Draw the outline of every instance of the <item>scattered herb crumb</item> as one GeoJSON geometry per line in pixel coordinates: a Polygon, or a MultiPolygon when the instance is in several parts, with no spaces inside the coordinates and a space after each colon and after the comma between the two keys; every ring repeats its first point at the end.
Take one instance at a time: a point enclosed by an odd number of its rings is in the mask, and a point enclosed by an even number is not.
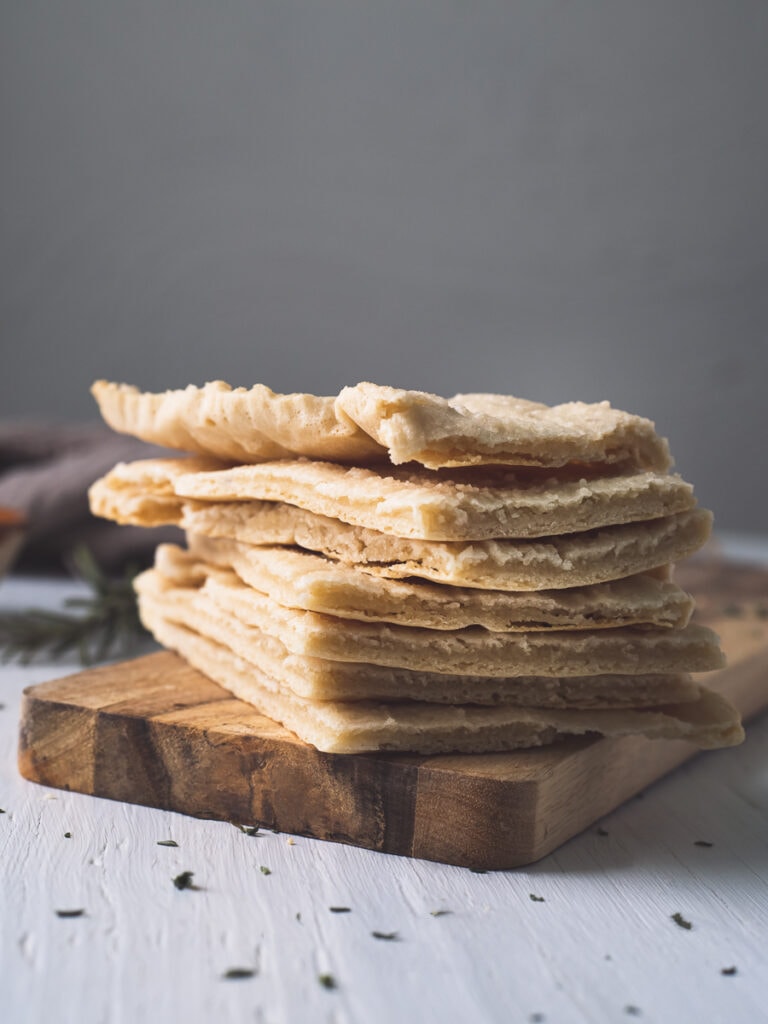
{"type": "Polygon", "coordinates": [[[318,982],[324,989],[331,990],[338,988],[337,983],[333,975],[328,973],[318,974],[318,982]]]}
{"type": "Polygon", "coordinates": [[[473,873],[478,874],[484,874],[488,873],[486,869],[472,868],[468,869],[473,873]]]}
{"type": "Polygon", "coordinates": [[[178,843],[172,839],[164,840],[157,841],[157,845],[161,846],[166,847],[178,848],[178,843]]]}
{"type": "Polygon", "coordinates": [[[4,814],[7,812],[4,809],[0,808],[0,814],[4,814]]]}
{"type": "Polygon", "coordinates": [[[189,871],[184,871],[172,879],[174,885],[178,890],[193,889],[198,888],[193,884],[192,880],[194,872],[189,871]]]}
{"type": "Polygon", "coordinates": [[[64,838],[71,839],[72,837],[72,833],[68,831],[64,833],[64,838]]]}
{"type": "Polygon", "coordinates": [[[612,961],[612,956],[609,954],[605,954],[604,959],[604,960],[608,961],[612,961]]]}
{"type": "Polygon", "coordinates": [[[375,930],[371,932],[372,937],[380,940],[391,941],[398,941],[399,937],[398,932],[389,932],[387,933],[375,930]]]}
{"type": "Polygon", "coordinates": [[[530,900],[534,902],[544,902],[545,898],[532,893],[530,893],[529,896],[530,900]]]}
{"type": "Polygon", "coordinates": [[[297,922],[301,923],[301,913],[296,911],[295,918],[297,922]]]}
{"type": "Polygon", "coordinates": [[[261,873],[266,876],[266,875],[270,875],[272,872],[270,868],[266,866],[262,865],[261,864],[260,869],[261,873]]]}
{"type": "Polygon", "coordinates": [[[528,1020],[531,1024],[542,1024],[546,1019],[544,1014],[539,1012],[534,1012],[529,1015],[528,1020]]]}
{"type": "Polygon", "coordinates": [[[340,914],[347,913],[351,912],[351,908],[344,906],[332,906],[328,909],[333,913],[340,914]]]}
{"type": "Polygon", "coordinates": [[[430,911],[430,915],[434,917],[440,917],[450,915],[453,911],[446,909],[439,909],[430,911]]]}
{"type": "Polygon", "coordinates": [[[680,927],[686,930],[691,930],[693,926],[691,922],[685,919],[680,912],[676,912],[671,915],[671,919],[680,927]]]}
{"type": "Polygon", "coordinates": [[[224,979],[231,980],[238,980],[251,978],[255,975],[255,971],[253,969],[240,967],[235,967],[227,970],[222,976],[224,979]]]}
{"type": "Polygon", "coordinates": [[[693,845],[704,848],[711,848],[714,844],[711,842],[703,840],[696,840],[693,845]]]}
{"type": "Polygon", "coordinates": [[[641,1016],[641,1010],[636,1006],[630,1004],[624,1007],[624,1011],[627,1015],[634,1016],[641,1016]]]}
{"type": "Polygon", "coordinates": [[[721,968],[720,974],[726,976],[734,976],[737,974],[737,970],[736,966],[729,966],[731,967],[721,968]]]}
{"type": "Polygon", "coordinates": [[[609,832],[603,828],[599,826],[596,830],[596,834],[601,837],[605,837],[609,836],[609,832]]]}
{"type": "Polygon", "coordinates": [[[85,912],[81,907],[77,909],[63,909],[54,911],[59,918],[77,918],[83,916],[85,912]]]}
{"type": "Polygon", "coordinates": [[[241,832],[247,836],[254,837],[258,835],[260,826],[256,825],[245,826],[240,824],[236,824],[236,826],[241,832]]]}

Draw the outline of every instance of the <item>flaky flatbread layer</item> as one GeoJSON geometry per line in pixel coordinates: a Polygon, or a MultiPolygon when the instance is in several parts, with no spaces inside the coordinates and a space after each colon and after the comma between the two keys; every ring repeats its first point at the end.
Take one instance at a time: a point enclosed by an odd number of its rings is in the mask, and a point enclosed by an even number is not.
{"type": "Polygon", "coordinates": [[[172,519],[190,533],[256,545],[290,545],[321,554],[372,575],[395,579],[418,578],[440,584],[487,590],[526,592],[582,587],[627,577],[678,561],[698,550],[711,535],[712,513],[699,509],[644,523],[631,523],[582,533],[535,540],[508,540],[469,542],[438,542],[401,539],[353,526],[280,503],[252,502],[216,504],[183,503],[180,518],[172,519]]]}
{"type": "Polygon", "coordinates": [[[696,505],[691,486],[678,477],[652,472],[616,472],[610,476],[563,478],[505,471],[485,474],[466,473],[461,477],[430,474],[427,470],[393,469],[381,473],[373,469],[306,461],[274,462],[207,471],[184,472],[187,460],[153,459],[119,464],[90,489],[92,512],[119,521],[159,522],[151,504],[156,496],[162,499],[162,515],[171,515],[169,490],[179,498],[219,503],[259,500],[290,505],[326,517],[402,539],[461,541],[491,539],[528,539],[582,532],[610,525],[651,520],[691,510],[696,505]]]}
{"type": "Polygon", "coordinates": [[[174,588],[172,592],[158,593],[142,587],[139,599],[142,615],[160,615],[230,649],[240,657],[257,666],[299,696],[311,700],[334,700],[421,701],[431,703],[494,705],[507,704],[524,707],[585,708],[645,707],[696,700],[699,690],[688,674],[605,674],[590,676],[522,676],[494,677],[440,673],[355,662],[342,662],[291,653],[277,638],[252,625],[247,625],[218,607],[206,592],[189,588],[174,588]]]}
{"type": "Polygon", "coordinates": [[[607,402],[588,404],[576,402],[552,407],[504,395],[468,394],[446,399],[428,393],[363,383],[343,389],[337,397],[322,397],[306,394],[276,394],[264,385],[234,389],[220,381],[157,394],[143,393],[129,385],[97,381],[91,388],[105,421],[115,429],[162,445],[242,463],[305,456],[317,459],[347,462],[390,460],[394,465],[414,461],[431,468],[494,464],[558,467],[570,462],[631,464],[638,467],[666,470],[670,463],[668,447],[649,420],[611,408],[607,402]]]}
{"type": "MultiPolygon", "coordinates": [[[[379,623],[359,622],[281,606],[247,585],[230,571],[211,568],[201,589],[222,612],[277,638],[292,654],[343,661],[360,662],[452,674],[463,673],[498,677],[522,675],[561,676],[598,674],[702,672],[722,667],[724,662],[715,633],[703,626],[691,624],[681,630],[638,628],[560,632],[492,632],[477,626],[458,630],[434,630],[379,623]]],[[[137,591],[171,603],[176,584],[163,578],[157,570],[148,570],[136,579],[137,591]]]]}
{"type": "Polygon", "coordinates": [[[330,753],[362,753],[368,751],[407,751],[425,754],[452,752],[476,753],[545,745],[569,734],[600,733],[607,736],[638,734],[651,738],[684,739],[706,749],[741,743],[743,734],[737,711],[721,696],[701,686],[698,700],[644,710],[585,710],[523,709],[506,706],[490,707],[361,702],[311,702],[298,697],[258,667],[233,654],[231,650],[169,620],[155,610],[144,609],[144,621],[160,643],[177,651],[192,665],[239,698],[252,704],[261,712],[294,732],[300,739],[330,753]]]}
{"type": "Polygon", "coordinates": [[[506,470],[436,476],[428,471],[405,468],[384,471],[319,462],[285,461],[206,472],[195,472],[174,478],[174,490],[179,497],[207,501],[265,500],[285,503],[395,537],[427,540],[458,541],[507,538],[534,538],[579,532],[610,525],[654,519],[689,510],[695,506],[692,488],[678,476],[651,472],[619,472],[603,476],[553,476],[506,470]]]}
{"type": "Polygon", "coordinates": [[[681,628],[689,622],[694,600],[673,582],[644,574],[613,582],[561,591],[512,592],[456,587],[415,580],[395,580],[370,574],[353,566],[293,547],[248,545],[225,539],[192,535],[188,537],[189,552],[174,545],[161,545],[156,554],[156,566],[163,575],[183,581],[196,572],[197,561],[232,569],[246,583],[282,605],[349,619],[385,622],[436,629],[456,629],[477,625],[496,631],[592,629],[639,625],[681,628]]]}

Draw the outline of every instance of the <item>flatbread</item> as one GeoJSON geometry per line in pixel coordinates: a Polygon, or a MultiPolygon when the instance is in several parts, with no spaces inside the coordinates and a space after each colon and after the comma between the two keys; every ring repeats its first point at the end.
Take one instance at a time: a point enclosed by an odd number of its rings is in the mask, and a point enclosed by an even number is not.
{"type": "Polygon", "coordinates": [[[572,462],[591,463],[623,463],[645,468],[668,469],[671,461],[666,441],[658,436],[651,421],[612,409],[608,402],[589,404],[574,402],[552,407],[506,395],[486,394],[459,394],[448,400],[423,392],[378,386],[367,382],[343,389],[335,403],[337,416],[350,420],[386,448],[393,464],[415,461],[431,469],[492,464],[556,467],[572,462]]]}
{"type": "Polygon", "coordinates": [[[348,565],[295,548],[242,544],[238,542],[190,535],[188,552],[171,543],[159,546],[154,563],[164,576],[184,581],[196,572],[196,562],[205,562],[235,571],[242,581],[282,605],[350,619],[385,622],[435,629],[457,629],[477,625],[496,631],[589,629],[636,625],[682,628],[690,619],[694,600],[673,582],[646,575],[569,590],[515,593],[446,586],[413,580],[401,581],[375,576],[348,565]]]}
{"type": "Polygon", "coordinates": [[[297,695],[314,701],[411,700],[439,703],[493,705],[504,704],[527,707],[643,707],[697,699],[699,690],[687,673],[541,677],[537,676],[493,677],[436,673],[355,662],[341,662],[290,653],[280,640],[254,626],[247,625],[220,609],[204,591],[179,586],[163,592],[142,586],[139,601],[142,617],[162,616],[232,650],[238,656],[259,667],[297,695]]]}
{"type": "Polygon", "coordinates": [[[372,468],[346,467],[326,462],[282,461],[209,472],[195,472],[174,478],[174,491],[181,497],[207,501],[265,500],[281,502],[400,538],[448,541],[543,537],[584,531],[609,525],[648,520],[687,511],[695,506],[692,488],[678,476],[651,472],[616,472],[612,475],[593,477],[565,474],[560,477],[533,471],[502,470],[441,474],[409,468],[378,471],[372,468]]]}
{"type": "Polygon", "coordinates": [[[712,513],[699,509],[646,522],[619,525],[591,531],[536,540],[496,540],[464,543],[425,541],[397,538],[278,502],[195,502],[169,496],[166,488],[155,488],[151,478],[157,463],[144,463],[121,464],[89,489],[91,512],[120,523],[141,526],[180,525],[190,533],[254,544],[295,545],[384,577],[398,579],[414,577],[456,586],[505,591],[529,591],[581,587],[649,571],[689,556],[703,545],[711,534],[712,513]]]}
{"type": "Polygon", "coordinates": [[[670,464],[668,447],[649,420],[612,409],[608,403],[570,403],[554,407],[502,395],[472,394],[446,399],[431,394],[363,383],[343,389],[337,398],[303,394],[278,395],[263,385],[233,389],[222,381],[158,394],[144,393],[129,385],[97,381],[91,388],[104,418],[113,429],[170,447],[213,456],[240,463],[305,456],[312,458],[353,463],[390,459],[394,464],[416,461],[431,469],[492,463],[555,467],[571,462],[628,464],[665,471],[670,464]]]}
{"type": "Polygon", "coordinates": [[[227,464],[212,458],[190,458],[172,459],[146,459],[131,463],[119,463],[105,476],[95,481],[88,490],[90,508],[93,514],[123,524],[151,527],[178,524],[181,513],[181,503],[175,492],[175,480],[189,472],[208,471],[225,468],[227,464]]]}
{"type": "Polygon", "coordinates": [[[253,545],[293,545],[318,553],[374,575],[394,579],[419,578],[438,583],[469,588],[524,592],[581,587],[619,579],[678,561],[698,550],[711,535],[712,513],[699,509],[652,521],[614,526],[594,531],[539,540],[506,540],[463,543],[407,540],[356,527],[280,503],[250,502],[217,504],[184,502],[180,518],[172,519],[192,534],[229,539],[253,545]]]}
{"type": "MultiPolygon", "coordinates": [[[[202,589],[221,611],[278,639],[292,654],[352,662],[360,662],[452,674],[466,673],[497,677],[523,675],[561,676],[608,674],[703,672],[724,666],[724,660],[715,634],[706,627],[690,623],[684,630],[636,628],[587,631],[500,633],[473,626],[459,630],[433,630],[378,623],[365,623],[284,607],[245,584],[231,571],[210,568],[202,589]]],[[[163,593],[163,579],[156,570],[148,570],[136,579],[137,592],[157,596],[163,593]]],[[[173,592],[166,590],[163,599],[171,602],[173,592]]]]}
{"type": "Polygon", "coordinates": [[[181,460],[152,459],[119,464],[89,489],[93,513],[122,522],[158,522],[152,501],[157,494],[162,500],[161,514],[173,518],[170,490],[180,498],[221,503],[258,500],[283,503],[350,524],[403,539],[454,541],[493,539],[527,539],[582,532],[606,526],[655,519],[691,510],[696,505],[691,486],[678,477],[650,472],[622,473],[598,477],[558,478],[529,471],[517,475],[510,470],[478,474],[466,471],[461,477],[438,475],[425,470],[392,469],[383,474],[372,469],[306,461],[274,462],[209,471],[184,472],[181,460]]]}
{"type": "Polygon", "coordinates": [[[161,643],[175,650],[198,670],[320,750],[331,753],[362,753],[368,751],[405,751],[427,754],[451,752],[479,753],[545,745],[567,734],[601,733],[612,737],[639,733],[650,738],[683,739],[705,748],[735,745],[744,739],[737,711],[722,697],[701,686],[698,700],[645,710],[555,710],[421,704],[416,702],[384,704],[362,701],[352,703],[304,701],[256,666],[234,655],[228,648],[170,621],[154,609],[145,611],[145,622],[161,643]]]}

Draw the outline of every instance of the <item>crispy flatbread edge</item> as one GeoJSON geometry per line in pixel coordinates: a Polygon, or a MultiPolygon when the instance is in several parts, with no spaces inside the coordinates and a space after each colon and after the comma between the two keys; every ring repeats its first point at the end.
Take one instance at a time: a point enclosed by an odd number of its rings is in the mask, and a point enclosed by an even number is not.
{"type": "Polygon", "coordinates": [[[701,686],[700,700],[682,705],[634,712],[579,712],[509,709],[443,708],[446,713],[439,728],[434,727],[434,705],[428,706],[426,720],[421,710],[409,705],[320,705],[281,693],[277,683],[227,649],[164,619],[161,615],[150,615],[146,623],[160,643],[175,650],[198,670],[320,750],[330,753],[361,753],[378,750],[425,753],[500,751],[547,744],[566,735],[597,733],[614,736],[641,734],[652,739],[684,739],[704,749],[735,745],[745,738],[736,709],[722,696],[701,686]],[[431,733],[424,732],[427,719],[433,719],[431,733]],[[470,730],[479,726],[484,730],[481,736],[470,730]]]}

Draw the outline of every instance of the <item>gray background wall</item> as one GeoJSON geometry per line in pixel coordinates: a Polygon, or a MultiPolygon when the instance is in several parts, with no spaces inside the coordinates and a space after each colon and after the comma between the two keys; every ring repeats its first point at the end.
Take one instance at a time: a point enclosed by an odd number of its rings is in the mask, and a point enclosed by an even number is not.
{"type": "Polygon", "coordinates": [[[4,2],[0,35],[0,119],[2,231],[0,416],[92,417],[88,383],[100,375],[156,389],[215,379],[329,393],[360,378],[437,391],[496,390],[549,401],[603,399],[650,416],[671,440],[678,464],[725,527],[768,531],[766,462],[768,357],[768,5],[762,0],[452,2],[263,0],[208,2],[4,2]]]}

